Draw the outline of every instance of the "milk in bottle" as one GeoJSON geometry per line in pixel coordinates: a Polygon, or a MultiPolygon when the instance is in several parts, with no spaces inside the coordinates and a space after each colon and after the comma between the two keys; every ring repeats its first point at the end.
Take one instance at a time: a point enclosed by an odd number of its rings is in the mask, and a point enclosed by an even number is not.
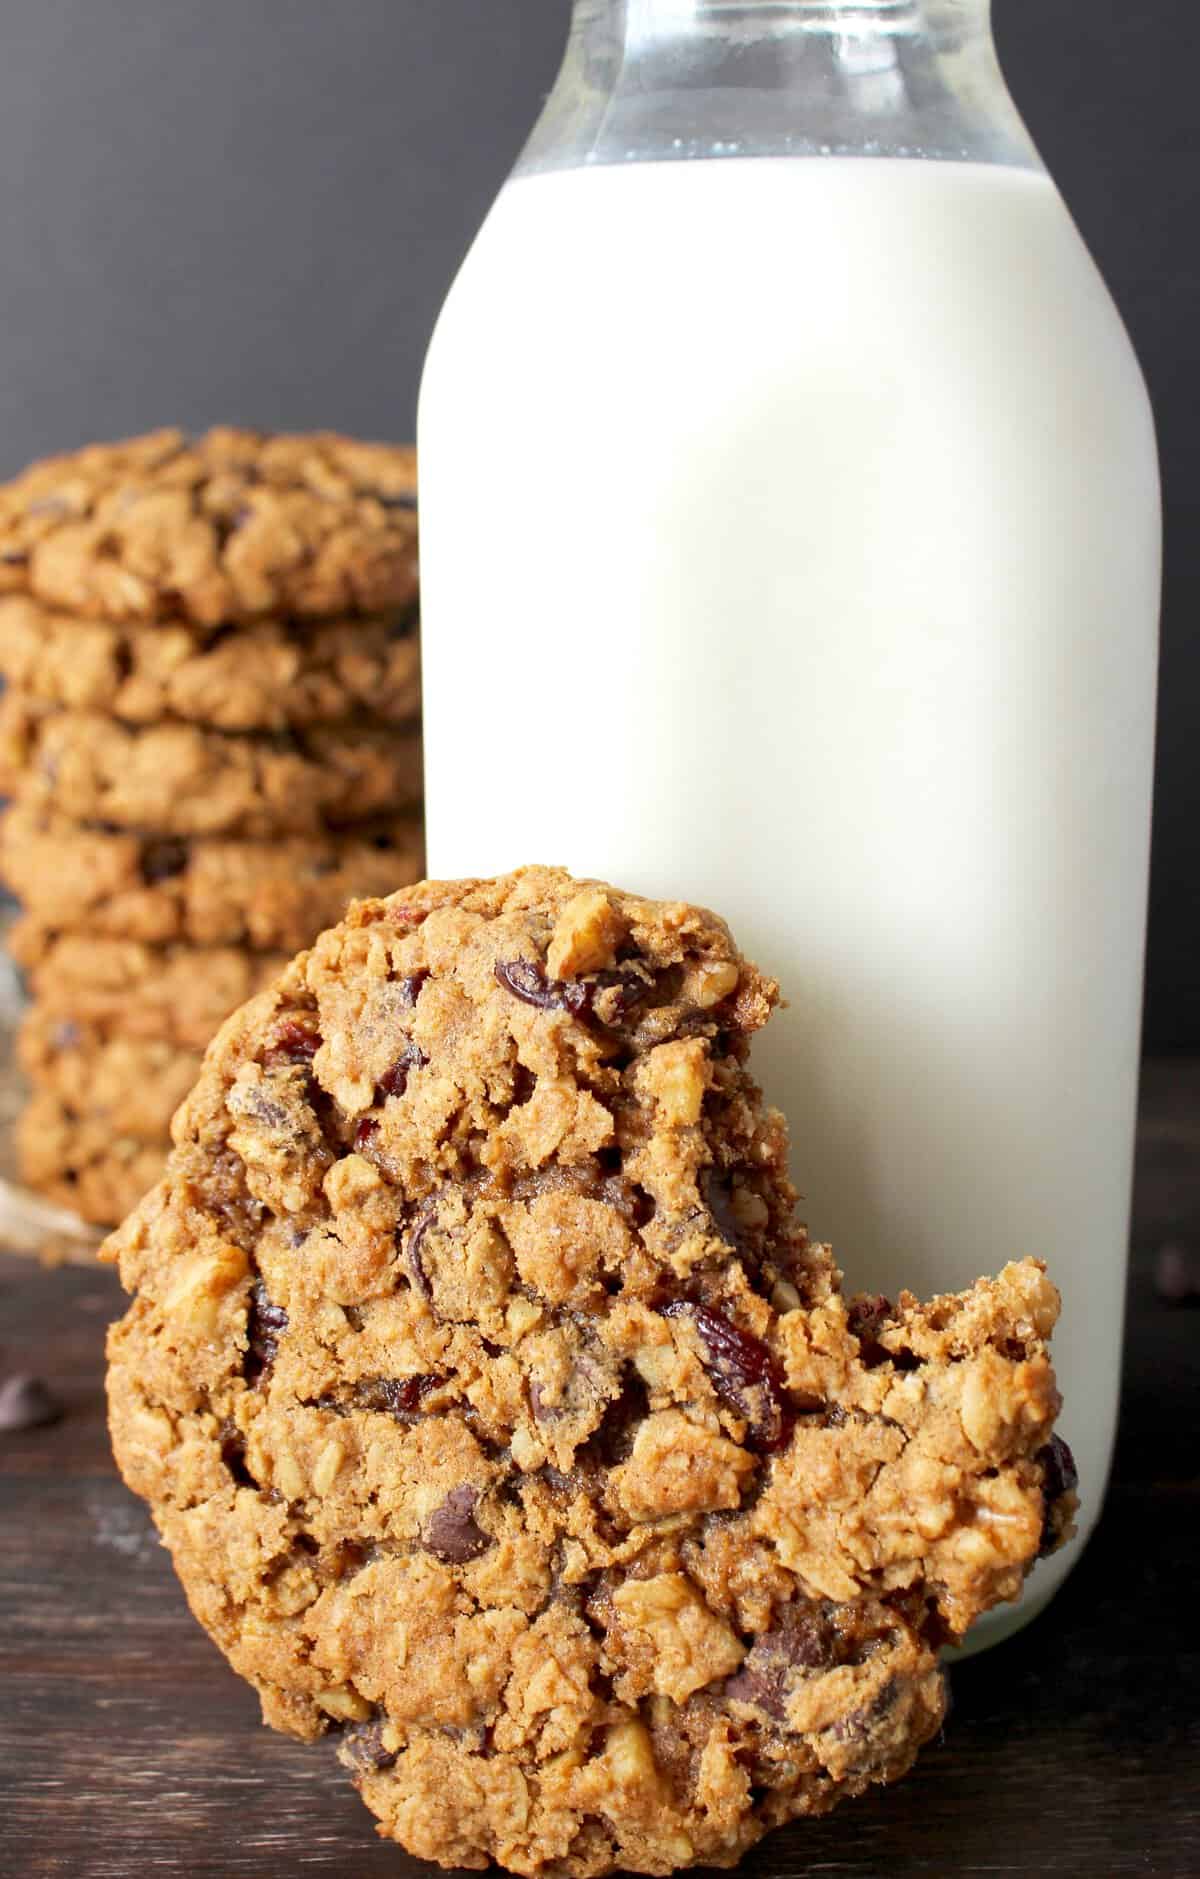
{"type": "MultiPolygon", "coordinates": [[[[533,859],[715,906],[791,999],[754,1052],[756,1072],[787,1115],[810,1230],[833,1243],[852,1288],[945,1290],[1028,1252],[1044,1256],[1065,1300],[1054,1352],[1082,1486],[1081,1534],[1096,1520],[1109,1461],[1117,1395],[1136,1091],[1152,762],[1159,569],[1158,489],[1152,420],[1137,363],[1109,295],[1002,89],[981,5],[675,4],[580,5],[566,71],[525,160],[503,190],[444,307],[428,358],[419,414],[428,839],[432,873],[493,873],[533,859]]],[[[1043,1603],[1072,1563],[1080,1542],[1036,1574],[1023,1610],[1043,1603]]]]}

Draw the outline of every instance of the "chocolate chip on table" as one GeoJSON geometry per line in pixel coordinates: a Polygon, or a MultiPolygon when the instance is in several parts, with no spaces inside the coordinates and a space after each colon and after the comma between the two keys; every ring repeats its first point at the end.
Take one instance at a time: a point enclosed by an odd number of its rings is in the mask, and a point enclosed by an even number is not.
{"type": "Polygon", "coordinates": [[[661,1314],[670,1319],[688,1318],[696,1327],[706,1366],[716,1392],[749,1423],[748,1440],[755,1447],[767,1453],[784,1445],[790,1428],[784,1401],[782,1373],[766,1344],[710,1307],[685,1299],[676,1299],[664,1307],[661,1314]]]}
{"type": "Polygon", "coordinates": [[[58,1420],[63,1413],[62,1407],[41,1379],[29,1374],[15,1374],[0,1382],[0,1432],[15,1433],[50,1424],[58,1420]]]}
{"type": "Polygon", "coordinates": [[[429,1517],[424,1528],[423,1543],[426,1549],[448,1564],[465,1564],[476,1558],[492,1543],[490,1537],[479,1527],[474,1518],[474,1511],[479,1499],[478,1491],[470,1485],[464,1484],[453,1489],[429,1517]]]}
{"type": "Polygon", "coordinates": [[[261,1281],[256,1282],[252,1289],[247,1325],[248,1348],[244,1364],[244,1374],[247,1382],[253,1384],[259,1381],[277,1357],[279,1339],[287,1330],[289,1321],[287,1312],[270,1300],[261,1281]]]}
{"type": "Polygon", "coordinates": [[[1179,1240],[1171,1240],[1161,1245],[1156,1256],[1154,1270],[1154,1285],[1158,1296],[1168,1302],[1179,1304],[1200,1299],[1200,1249],[1195,1244],[1179,1240]]]}

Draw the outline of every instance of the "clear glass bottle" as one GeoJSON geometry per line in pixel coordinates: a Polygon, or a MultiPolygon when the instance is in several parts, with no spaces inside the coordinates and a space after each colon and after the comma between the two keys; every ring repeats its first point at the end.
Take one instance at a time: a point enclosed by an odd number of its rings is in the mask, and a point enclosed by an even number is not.
{"type": "MultiPolygon", "coordinates": [[[[1089,1531],[1104,1495],[1117,1400],[1139,1042],[1160,574],[1159,496],[1152,416],[1125,330],[1002,82],[982,0],[578,0],[563,74],[444,306],[426,366],[419,421],[429,857],[438,874],[491,873],[533,858],[718,906],[791,999],[755,1057],[768,1092],[788,1114],[810,1228],[833,1241],[852,1286],[942,1290],[1029,1251],[1044,1256],[1065,1297],[1056,1355],[1089,1531]]],[[[1046,1603],[1080,1543],[1038,1572],[1012,1626],[1046,1603]]]]}

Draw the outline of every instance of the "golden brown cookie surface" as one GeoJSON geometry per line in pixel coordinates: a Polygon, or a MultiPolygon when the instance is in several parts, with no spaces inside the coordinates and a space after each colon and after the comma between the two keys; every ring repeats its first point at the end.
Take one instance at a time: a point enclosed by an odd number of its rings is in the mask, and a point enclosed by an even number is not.
{"type": "Polygon", "coordinates": [[[342,721],[365,709],[378,719],[400,724],[415,718],[421,709],[419,640],[412,609],[397,617],[292,623],[271,620],[236,629],[207,630],[182,621],[132,625],[66,616],[25,595],[0,596],[0,672],[8,683],[41,703],[109,714],[131,725],[174,719],[227,731],[286,730],[342,721]]]}
{"type": "Polygon", "coordinates": [[[26,914],[8,930],[7,947],[24,972],[31,995],[44,1013],[118,1031],[131,1038],[158,1039],[184,1049],[203,1051],[228,1013],[275,978],[286,962],[285,954],[247,952],[235,947],[160,946],[45,926],[26,914]]]}
{"type": "Polygon", "coordinates": [[[281,834],[309,834],[399,811],[420,801],[422,789],[422,744],[416,731],[361,721],[280,734],[229,734],[193,724],[172,723],[131,728],[101,714],[41,706],[12,691],[0,699],[0,787],[19,792],[30,805],[75,820],[183,836],[236,836],[269,840],[281,834]]]}
{"type": "Polygon", "coordinates": [[[15,1137],[18,1169],[23,1182],[46,1199],[79,1215],[90,1224],[107,1228],[127,1214],[162,1174],[169,1146],[164,1134],[152,1141],[118,1127],[108,1118],[73,1108],[48,1090],[37,1091],[16,1122],[15,1137]]]}
{"type": "Polygon", "coordinates": [[[46,928],[83,930],[101,937],[204,946],[244,946],[294,951],[339,917],[351,899],[390,892],[419,878],[423,867],[423,837],[419,817],[402,815],[351,830],[257,842],[234,839],[167,837],[81,825],[27,798],[41,793],[24,785],[0,820],[0,875],[33,917],[46,928]]]}
{"type": "Polygon", "coordinates": [[[363,443],[333,435],[273,436],[220,426],[195,440],[168,429],[43,460],[0,489],[0,590],[30,593],[68,613],[116,621],[187,619],[206,626],[242,623],[270,615],[327,616],[385,613],[411,605],[416,589],[416,454],[408,447],[363,443]]]}
{"type": "Polygon", "coordinates": [[[587,1874],[729,1862],[773,1826],[903,1773],[942,1717],[938,1646],[1023,1582],[1050,1516],[1047,1452],[1058,1401],[1045,1351],[1058,1297],[1033,1261],[934,1305],[844,1300],[830,1255],[796,1225],[782,1120],[763,1107],[744,1062],[777,996],[713,916],[533,869],[497,882],[434,883],[358,908],[223,1028],[179,1117],[169,1174],[108,1245],[135,1300],[110,1341],[110,1421],[122,1473],[150,1503],[197,1615],[261,1697],[267,1721],[308,1739],[332,1731],[384,1831],[442,1864],[587,1874]]]}

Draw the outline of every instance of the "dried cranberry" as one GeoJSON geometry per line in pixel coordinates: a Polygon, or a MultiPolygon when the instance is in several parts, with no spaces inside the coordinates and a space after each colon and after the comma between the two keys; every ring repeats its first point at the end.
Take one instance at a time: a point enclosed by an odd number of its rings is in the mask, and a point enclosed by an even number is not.
{"type": "Polygon", "coordinates": [[[353,1139],[353,1146],[356,1151],[361,1150],[367,1146],[379,1133],[379,1122],[374,1118],[369,1116],[362,1119],[357,1126],[353,1139]]]}
{"type": "Polygon", "coordinates": [[[1054,1550],[1059,1538],[1058,1524],[1055,1518],[1059,1505],[1067,1495],[1074,1494],[1078,1486],[1078,1471],[1072,1452],[1068,1444],[1058,1435],[1053,1435],[1049,1443],[1038,1452],[1034,1459],[1041,1465],[1043,1472],[1042,1488],[1044,1512],[1039,1550],[1042,1557],[1054,1550]]]}
{"type": "Polygon", "coordinates": [[[401,1096],[405,1093],[410,1073],[426,1065],[429,1060],[423,1051],[414,1043],[410,1042],[378,1083],[375,1100],[382,1101],[391,1096],[401,1096]]]}
{"type": "Polygon", "coordinates": [[[287,1020],[278,1028],[273,1041],[264,1054],[263,1063],[269,1067],[311,1063],[322,1044],[321,1035],[313,1028],[297,1020],[287,1020]]]}
{"type": "Polygon", "coordinates": [[[704,1354],[705,1363],[717,1393],[748,1422],[750,1444],[768,1453],[778,1449],[786,1442],[790,1426],[785,1404],[783,1375],[777,1362],[763,1342],[708,1306],[681,1298],[666,1305],[661,1314],[670,1319],[687,1318],[695,1325],[704,1354]]]}
{"type": "Polygon", "coordinates": [[[602,971],[586,979],[549,980],[539,964],[521,959],[508,962],[497,962],[493,970],[497,981],[521,1001],[543,1010],[561,1009],[578,1019],[590,1019],[609,1024],[618,1021],[644,997],[650,988],[648,979],[637,971],[602,971]],[[605,1020],[598,1017],[596,1006],[601,995],[615,989],[617,996],[605,1002],[610,1014],[605,1020]]]}
{"type": "Polygon", "coordinates": [[[425,969],[419,969],[397,981],[400,1008],[411,1008],[415,1006],[422,986],[429,977],[429,972],[425,969]]]}
{"type": "Polygon", "coordinates": [[[402,1378],[374,1378],[360,1381],[355,1389],[355,1400],[359,1407],[372,1411],[400,1416],[410,1415],[418,1410],[425,1395],[440,1385],[445,1380],[438,1374],[421,1374],[402,1378]]]}
{"type": "Polygon", "coordinates": [[[432,1299],[432,1288],[421,1259],[421,1244],[429,1228],[436,1220],[436,1208],[430,1205],[420,1216],[410,1232],[404,1251],[407,1264],[417,1287],[427,1299],[432,1299]]]}
{"type": "Polygon", "coordinates": [[[520,959],[508,962],[495,962],[494,975],[499,984],[520,1000],[539,1009],[551,1009],[558,1007],[559,1001],[556,987],[547,980],[541,967],[534,963],[520,959]]]}
{"type": "Polygon", "coordinates": [[[277,1355],[279,1339],[287,1330],[289,1321],[287,1312],[270,1300],[260,1279],[252,1289],[247,1321],[248,1347],[243,1369],[246,1381],[251,1384],[257,1383],[273,1363],[277,1355]]]}

